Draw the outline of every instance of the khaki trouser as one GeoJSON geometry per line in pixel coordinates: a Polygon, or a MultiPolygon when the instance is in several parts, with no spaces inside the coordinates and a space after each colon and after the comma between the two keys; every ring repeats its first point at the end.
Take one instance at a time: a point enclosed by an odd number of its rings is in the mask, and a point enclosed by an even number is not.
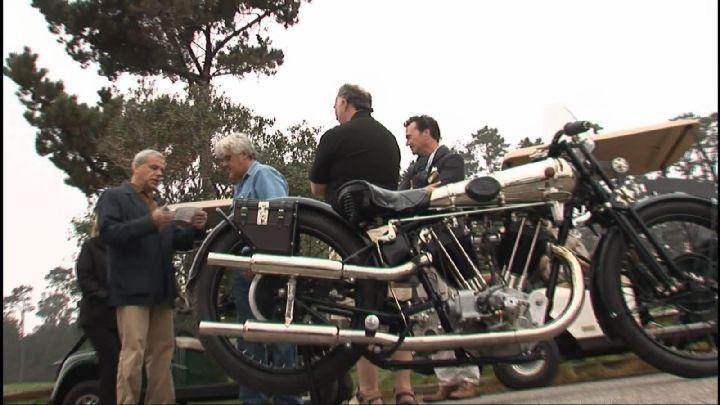
{"type": "Polygon", "coordinates": [[[175,392],[171,369],[174,345],[174,337],[172,309],[169,305],[148,306],[117,306],[117,313],[118,332],[121,344],[121,348],[117,372],[117,400],[119,404],[139,404],[142,380],[142,368],[144,363],[147,380],[144,404],[175,404],[175,392]]]}
{"type": "MultiPolygon", "coordinates": [[[[379,372],[376,366],[363,357],[357,362],[358,382],[358,389],[361,394],[366,397],[372,397],[380,394],[379,387],[379,372]]],[[[395,392],[413,392],[411,381],[411,370],[407,369],[402,369],[394,372],[394,386],[395,392]]],[[[390,283],[389,295],[402,301],[410,298],[411,289],[407,288],[395,288],[395,283],[390,283]]],[[[388,229],[387,224],[376,228],[368,230],[367,233],[372,242],[376,242],[379,238],[387,233],[388,229]]],[[[412,360],[412,353],[405,351],[399,351],[392,354],[392,359],[406,361],[412,360]]]]}

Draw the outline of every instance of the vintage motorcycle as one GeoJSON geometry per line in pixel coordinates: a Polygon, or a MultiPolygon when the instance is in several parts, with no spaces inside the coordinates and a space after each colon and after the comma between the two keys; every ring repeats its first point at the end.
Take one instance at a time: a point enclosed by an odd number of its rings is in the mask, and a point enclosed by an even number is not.
{"type": "MultiPolygon", "coordinates": [[[[586,121],[574,121],[555,134],[548,147],[515,166],[492,174],[426,190],[388,191],[362,181],[350,181],[339,190],[336,209],[315,200],[295,197],[267,201],[237,200],[233,211],[207,237],[194,259],[188,285],[200,339],[207,352],[236,380],[263,391],[299,393],[340,377],[363,355],[380,367],[425,370],[442,366],[531,362],[541,357],[537,342],[550,340],[565,330],[576,317],[582,305],[587,281],[595,314],[606,335],[622,339],[634,353],[657,368],[686,378],[717,374],[717,201],[677,194],[652,197],[634,205],[612,178],[633,172],[624,158],[613,159],[610,167],[593,155],[593,142],[586,132],[600,128],[586,121]],[[585,275],[574,253],[565,247],[569,233],[581,222],[598,230],[600,238],[590,269],[585,275]],[[290,343],[297,345],[297,360],[287,365],[237,349],[236,338],[269,344],[290,343]],[[249,304],[256,319],[238,323],[232,298],[233,274],[239,271],[250,279],[249,304]],[[551,308],[558,284],[570,292],[561,310],[551,308]],[[414,351],[413,361],[394,361],[390,356],[396,350],[414,351]],[[442,350],[454,350],[455,359],[433,360],[428,354],[442,350]]],[[[687,119],[666,125],[684,137],[691,136],[699,122],[687,119]]]]}

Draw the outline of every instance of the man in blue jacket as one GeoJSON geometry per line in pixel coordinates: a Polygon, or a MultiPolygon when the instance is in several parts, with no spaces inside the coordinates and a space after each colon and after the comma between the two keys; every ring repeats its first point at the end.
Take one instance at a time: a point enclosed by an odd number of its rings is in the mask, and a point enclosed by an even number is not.
{"type": "Polygon", "coordinates": [[[177,294],[174,268],[172,258],[175,250],[191,250],[194,241],[204,238],[207,215],[201,208],[195,211],[188,226],[183,227],[173,222],[173,214],[165,205],[159,206],[156,194],[166,166],[164,156],[158,151],[147,149],[138,153],[132,161],[132,175],[130,181],[104,192],[98,203],[98,221],[100,238],[107,246],[108,285],[111,305],[116,307],[118,331],[121,345],[117,374],[117,401],[121,404],[138,404],[140,400],[143,363],[146,369],[147,383],[144,404],[175,404],[175,393],[171,370],[171,364],[174,346],[173,302],[177,294]]]}
{"type": "MultiPolygon", "coordinates": [[[[246,135],[239,133],[233,133],[219,140],[214,146],[214,155],[218,159],[223,170],[227,172],[229,180],[234,183],[233,202],[233,210],[237,200],[244,198],[263,200],[288,196],[288,185],[284,176],[274,167],[260,163],[257,159],[257,153],[254,147],[246,135]]],[[[296,346],[291,344],[265,344],[238,339],[238,346],[243,350],[248,352],[256,359],[267,363],[271,354],[273,363],[278,364],[293,364],[296,359],[296,346]]],[[[233,293],[236,305],[237,320],[241,323],[253,318],[248,296],[253,275],[249,272],[241,273],[235,271],[233,283],[233,293]]],[[[241,385],[239,395],[243,404],[253,405],[266,404],[271,398],[273,404],[302,404],[301,396],[294,395],[276,395],[260,392],[241,385]]]]}

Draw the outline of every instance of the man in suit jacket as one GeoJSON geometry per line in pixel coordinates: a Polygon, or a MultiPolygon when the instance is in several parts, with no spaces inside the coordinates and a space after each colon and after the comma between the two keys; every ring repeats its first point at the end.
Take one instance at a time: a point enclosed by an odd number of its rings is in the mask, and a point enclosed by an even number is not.
{"type": "Polygon", "coordinates": [[[147,387],[144,403],[155,404],[169,404],[175,402],[175,394],[171,371],[171,365],[174,343],[172,311],[173,301],[177,294],[174,268],[172,258],[175,250],[191,250],[194,241],[204,237],[207,213],[198,208],[192,217],[190,226],[182,227],[173,222],[173,213],[165,206],[159,206],[155,195],[166,166],[164,156],[156,151],[148,149],[138,153],[132,161],[132,175],[130,181],[104,192],[98,203],[98,221],[100,238],[107,246],[108,281],[110,304],[116,307],[117,323],[121,346],[117,375],[117,402],[123,404],[139,404],[142,378],[142,368],[145,363],[147,378],[147,387]]]}
{"type": "MultiPolygon", "coordinates": [[[[406,189],[444,185],[464,180],[464,161],[460,155],[451,151],[445,146],[439,146],[440,131],[437,121],[429,116],[423,115],[410,117],[404,124],[406,131],[406,143],[418,158],[407,170],[402,180],[400,189],[406,189]]],[[[456,367],[435,368],[435,373],[439,382],[437,392],[422,397],[425,402],[443,401],[449,398],[456,399],[464,399],[476,396],[480,377],[478,366],[456,367]]],[[[432,359],[455,359],[454,351],[445,350],[433,354],[432,359]]]]}
{"type": "Polygon", "coordinates": [[[450,183],[462,180],[464,176],[464,163],[462,157],[445,146],[439,146],[440,131],[437,121],[429,116],[423,115],[410,117],[404,124],[406,131],[406,143],[414,154],[418,156],[417,160],[410,165],[400,183],[400,189],[422,188],[432,184],[446,185],[450,183]]]}

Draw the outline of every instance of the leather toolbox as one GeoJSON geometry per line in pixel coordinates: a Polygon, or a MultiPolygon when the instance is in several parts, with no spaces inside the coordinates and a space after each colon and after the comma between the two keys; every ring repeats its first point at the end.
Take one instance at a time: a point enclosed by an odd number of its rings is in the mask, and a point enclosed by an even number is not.
{"type": "Polygon", "coordinates": [[[273,200],[265,201],[253,199],[238,199],[235,203],[233,220],[242,233],[247,242],[251,245],[254,251],[265,253],[292,254],[295,237],[295,220],[297,213],[297,201],[291,200],[273,200]]]}

